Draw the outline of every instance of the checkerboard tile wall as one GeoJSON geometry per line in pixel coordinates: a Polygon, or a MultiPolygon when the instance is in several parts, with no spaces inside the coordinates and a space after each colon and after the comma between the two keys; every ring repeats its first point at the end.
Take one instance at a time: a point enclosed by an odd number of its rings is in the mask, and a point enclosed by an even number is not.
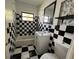
{"type": "Polygon", "coordinates": [[[52,36],[54,39],[59,39],[59,38],[62,38],[63,39],[64,36],[64,39],[67,39],[67,38],[73,39],[74,26],[69,26],[69,25],[56,25],[54,26],[54,25],[49,25],[49,24],[42,24],[42,23],[39,23],[39,29],[40,29],[40,31],[49,31],[52,32],[52,36]],[[70,35],[68,36],[68,35],[70,35]],[[70,37],[71,37],[71,38],[70,37]]]}
{"type": "Polygon", "coordinates": [[[52,25],[48,24],[45,24],[39,23],[39,31],[49,31],[50,28],[52,28],[52,25]]]}
{"type": "Polygon", "coordinates": [[[16,34],[15,27],[13,23],[8,23],[7,31],[8,39],[8,44],[10,44],[10,46],[9,51],[12,52],[14,51],[15,47],[16,34]]]}
{"type": "Polygon", "coordinates": [[[38,30],[38,17],[36,17],[38,16],[34,17],[34,21],[23,21],[21,15],[17,14],[16,15],[16,24],[17,28],[16,26],[17,32],[17,34],[21,36],[24,35],[34,35],[36,30],[38,30]]]}
{"type": "Polygon", "coordinates": [[[57,26],[52,26],[52,28],[48,30],[53,33],[51,35],[50,37],[49,50],[54,52],[54,49],[53,51],[55,44],[54,40],[58,40],[62,43],[65,43],[70,45],[71,42],[74,38],[74,26],[64,25],[55,25],[57,26]]]}

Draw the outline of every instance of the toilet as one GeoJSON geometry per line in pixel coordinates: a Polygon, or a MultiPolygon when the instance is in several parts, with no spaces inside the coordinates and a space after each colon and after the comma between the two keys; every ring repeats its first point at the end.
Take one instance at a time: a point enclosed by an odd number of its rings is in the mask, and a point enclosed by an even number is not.
{"type": "Polygon", "coordinates": [[[55,48],[54,46],[55,53],[54,54],[52,53],[46,53],[42,55],[40,59],[66,59],[67,52],[69,47],[70,47],[70,45],[68,46],[62,43],[55,42],[55,48]]]}
{"type": "Polygon", "coordinates": [[[42,55],[40,59],[59,59],[55,54],[51,53],[44,53],[46,54],[42,55]]]}

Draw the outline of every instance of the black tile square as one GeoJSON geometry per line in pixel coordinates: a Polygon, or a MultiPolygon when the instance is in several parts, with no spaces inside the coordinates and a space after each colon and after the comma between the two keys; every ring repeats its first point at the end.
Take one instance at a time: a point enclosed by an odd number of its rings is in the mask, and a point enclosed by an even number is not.
{"type": "Polygon", "coordinates": [[[19,20],[20,23],[22,23],[22,20],[19,20]]]}
{"type": "Polygon", "coordinates": [[[9,33],[9,28],[7,28],[7,33],[9,33]]]}
{"type": "Polygon", "coordinates": [[[24,33],[25,32],[28,30],[24,29],[24,33]]]}
{"type": "Polygon", "coordinates": [[[27,27],[27,25],[24,25],[24,27],[27,27]]]}
{"type": "Polygon", "coordinates": [[[24,35],[27,35],[25,32],[24,35]]]}
{"type": "Polygon", "coordinates": [[[10,57],[10,59],[21,59],[21,53],[17,54],[16,54],[10,57]]]}
{"type": "Polygon", "coordinates": [[[64,36],[65,32],[66,31],[59,31],[59,35],[64,36]]]}
{"type": "Polygon", "coordinates": [[[48,31],[48,28],[46,28],[46,31],[48,31]]]}
{"type": "Polygon", "coordinates": [[[17,34],[20,34],[20,32],[17,32],[17,34]]]}
{"type": "Polygon", "coordinates": [[[23,16],[19,15],[20,18],[23,16]]]}
{"type": "Polygon", "coordinates": [[[12,36],[12,33],[10,31],[10,36],[12,36]]]}
{"type": "Polygon", "coordinates": [[[68,44],[72,43],[71,42],[71,39],[64,37],[63,42],[67,43],[68,44]]]}
{"type": "Polygon", "coordinates": [[[19,30],[19,27],[15,28],[18,30],[19,30]]]}
{"type": "Polygon", "coordinates": [[[48,49],[49,54],[50,52],[50,50],[48,49]]]}
{"type": "Polygon", "coordinates": [[[20,32],[21,35],[22,33],[22,29],[21,28],[19,32],[20,32]]]}
{"type": "Polygon", "coordinates": [[[22,27],[22,25],[18,26],[21,27],[22,27]]]}
{"type": "Polygon", "coordinates": [[[51,28],[51,26],[48,27],[51,28]]]}
{"type": "Polygon", "coordinates": [[[55,46],[54,42],[52,42],[52,45],[55,46]]]}
{"type": "Polygon", "coordinates": [[[36,50],[31,50],[30,52],[29,50],[30,57],[36,56],[37,55],[35,51],[36,50]]]}
{"type": "Polygon", "coordinates": [[[21,48],[21,46],[17,46],[19,47],[16,47],[16,49],[21,48]]]}
{"type": "Polygon", "coordinates": [[[18,21],[16,24],[19,25],[18,21]]]}
{"type": "Polygon", "coordinates": [[[32,33],[32,35],[35,35],[35,33],[32,33]]]}
{"type": "Polygon", "coordinates": [[[8,40],[8,43],[10,43],[10,37],[8,40]]]}
{"type": "Polygon", "coordinates": [[[66,31],[66,32],[70,33],[74,33],[74,26],[67,26],[66,31]]]}
{"type": "Polygon", "coordinates": [[[38,55],[38,58],[41,59],[39,58],[43,55],[38,55]]]}
{"type": "Polygon", "coordinates": [[[54,37],[50,36],[50,40],[53,40],[53,38],[54,37]]]}
{"type": "Polygon", "coordinates": [[[25,24],[27,21],[24,21],[25,24]]]}
{"type": "Polygon", "coordinates": [[[46,25],[43,26],[46,27],[46,25]]]}
{"type": "Polygon", "coordinates": [[[8,23],[9,27],[11,27],[11,23],[8,23]]]}
{"type": "Polygon", "coordinates": [[[36,23],[35,25],[37,25],[36,23]]]}
{"type": "Polygon", "coordinates": [[[16,19],[17,20],[19,20],[18,16],[16,19]]]}
{"type": "Polygon", "coordinates": [[[28,47],[22,47],[22,52],[28,51],[28,47]]]}
{"type": "Polygon", "coordinates": [[[55,53],[53,49],[51,47],[51,53],[55,53]]]}
{"type": "Polygon", "coordinates": [[[25,32],[22,32],[23,35],[25,32]]]}
{"type": "Polygon", "coordinates": [[[24,25],[24,23],[21,24],[24,25]]]}
{"type": "Polygon", "coordinates": [[[29,25],[29,23],[26,24],[29,25]]]}
{"type": "Polygon", "coordinates": [[[54,34],[54,38],[56,38],[57,40],[58,35],[56,34],[54,34]]]}
{"type": "Polygon", "coordinates": [[[49,47],[53,46],[51,45],[53,44],[49,43],[49,47]]]}
{"type": "Polygon", "coordinates": [[[54,33],[54,29],[49,29],[49,33],[50,32],[54,33]]]}
{"type": "Polygon", "coordinates": [[[24,30],[24,27],[22,27],[22,30],[24,30]]]}
{"type": "Polygon", "coordinates": [[[55,27],[56,30],[59,30],[59,27],[61,26],[57,25],[55,27]]]}
{"type": "Polygon", "coordinates": [[[34,48],[35,49],[36,49],[35,45],[34,48]]]}
{"type": "Polygon", "coordinates": [[[44,29],[44,27],[41,28],[44,29]]]}
{"type": "Polygon", "coordinates": [[[22,36],[22,34],[18,34],[21,36],[22,36]]]}

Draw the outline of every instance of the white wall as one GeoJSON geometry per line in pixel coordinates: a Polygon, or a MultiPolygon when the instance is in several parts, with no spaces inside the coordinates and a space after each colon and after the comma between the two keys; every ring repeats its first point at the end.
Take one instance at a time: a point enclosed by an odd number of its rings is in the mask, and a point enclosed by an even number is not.
{"type": "Polygon", "coordinates": [[[34,6],[20,1],[16,1],[16,12],[20,14],[22,13],[20,12],[25,12],[34,13],[34,16],[37,16],[37,8],[34,6]]]}
{"type": "MultiPolygon", "coordinates": [[[[40,18],[40,22],[44,21],[43,20],[44,12],[44,8],[56,0],[44,0],[43,4],[40,6],[39,11],[38,13],[40,18]]],[[[59,15],[61,3],[62,2],[65,0],[57,0],[56,9],[55,8],[55,13],[54,17],[58,17],[59,15]]],[[[58,20],[59,19],[54,19],[53,24],[54,25],[56,25],[58,20]]]]}

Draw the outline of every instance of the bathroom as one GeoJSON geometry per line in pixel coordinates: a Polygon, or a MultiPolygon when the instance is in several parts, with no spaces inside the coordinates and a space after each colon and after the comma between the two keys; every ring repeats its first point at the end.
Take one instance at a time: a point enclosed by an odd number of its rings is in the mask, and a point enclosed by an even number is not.
{"type": "Polygon", "coordinates": [[[5,40],[6,47],[5,48],[5,55],[6,59],[74,59],[74,0],[5,0],[5,22],[6,20],[5,25],[6,23],[5,30],[6,33],[5,34],[6,39],[5,40]]]}

